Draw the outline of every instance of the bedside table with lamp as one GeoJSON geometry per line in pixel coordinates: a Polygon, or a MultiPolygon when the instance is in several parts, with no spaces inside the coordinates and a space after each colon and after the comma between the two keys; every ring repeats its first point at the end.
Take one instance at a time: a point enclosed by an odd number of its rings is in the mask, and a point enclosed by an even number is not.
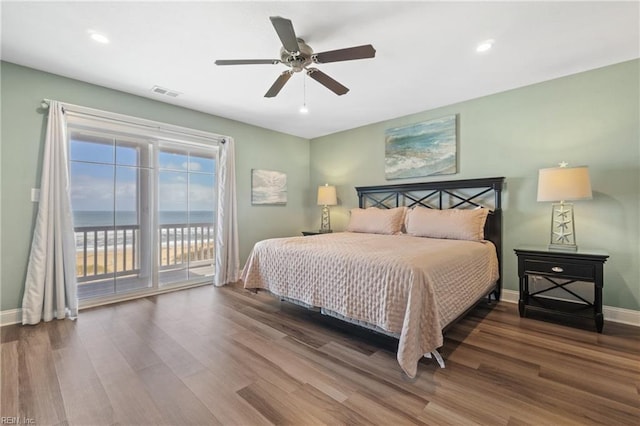
{"type": "Polygon", "coordinates": [[[337,205],[337,199],[336,186],[326,184],[318,187],[317,196],[317,205],[322,206],[321,223],[320,229],[317,231],[302,231],[303,236],[310,236],[333,232],[330,225],[330,213],[329,206],[337,205]]]}
{"type": "Polygon", "coordinates": [[[559,167],[539,170],[537,201],[545,202],[552,201],[552,209],[550,243],[548,247],[525,246],[514,249],[518,259],[519,291],[519,313],[521,317],[526,316],[527,311],[536,311],[575,318],[580,317],[594,319],[597,331],[601,334],[603,327],[602,300],[602,289],[604,285],[603,267],[609,255],[601,250],[578,249],[576,245],[573,205],[564,201],[591,199],[592,195],[588,167],[567,167],[567,163],[561,163],[559,167]],[[569,287],[576,282],[593,282],[593,300],[589,300],[569,287]],[[530,279],[541,280],[551,286],[531,292],[530,279]],[[549,296],[553,289],[571,297],[570,301],[549,296]]]}

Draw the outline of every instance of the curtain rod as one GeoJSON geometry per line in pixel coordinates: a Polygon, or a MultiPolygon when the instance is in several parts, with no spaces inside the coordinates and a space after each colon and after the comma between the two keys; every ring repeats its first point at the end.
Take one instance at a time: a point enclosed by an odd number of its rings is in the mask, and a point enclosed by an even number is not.
{"type": "MultiPolygon", "coordinates": [[[[125,115],[67,103],[58,101],[63,107],[74,113],[81,115],[99,118],[105,120],[124,123],[132,125],[146,127],[151,129],[174,133],[194,137],[198,137],[206,139],[217,139],[220,143],[225,144],[228,136],[221,135],[205,131],[195,129],[191,129],[180,126],[162,123],[146,119],[134,117],[130,117],[125,115]],[[128,118],[133,120],[126,120],[128,118]]],[[[42,109],[48,109],[52,100],[44,97],[40,105],[42,109]]]]}

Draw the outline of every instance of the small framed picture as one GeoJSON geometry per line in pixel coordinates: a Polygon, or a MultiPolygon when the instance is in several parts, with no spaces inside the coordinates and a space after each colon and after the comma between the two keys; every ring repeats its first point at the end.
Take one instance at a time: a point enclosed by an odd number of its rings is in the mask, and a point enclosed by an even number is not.
{"type": "Polygon", "coordinates": [[[283,172],[259,169],[252,169],[251,188],[252,186],[251,197],[252,204],[257,205],[285,205],[287,202],[287,175],[283,172]]]}

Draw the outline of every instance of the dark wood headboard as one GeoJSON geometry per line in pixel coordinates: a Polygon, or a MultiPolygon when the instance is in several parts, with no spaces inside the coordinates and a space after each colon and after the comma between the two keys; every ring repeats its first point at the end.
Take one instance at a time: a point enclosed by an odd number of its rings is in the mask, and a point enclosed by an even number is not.
{"type": "Polygon", "coordinates": [[[411,207],[418,206],[436,209],[449,209],[454,208],[471,209],[479,207],[490,209],[485,226],[485,238],[495,245],[500,266],[500,277],[497,284],[497,300],[501,289],[502,267],[502,213],[501,206],[504,177],[486,178],[401,184],[360,187],[355,188],[358,195],[360,208],[374,207],[383,208],[392,208],[402,206],[411,207]]]}

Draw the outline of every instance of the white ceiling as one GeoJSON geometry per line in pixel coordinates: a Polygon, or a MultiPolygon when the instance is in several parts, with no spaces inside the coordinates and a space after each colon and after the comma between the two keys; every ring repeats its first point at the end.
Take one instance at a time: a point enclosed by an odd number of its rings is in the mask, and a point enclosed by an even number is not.
{"type": "Polygon", "coordinates": [[[9,2],[2,0],[2,59],[18,64],[306,138],[312,138],[640,57],[640,5],[639,1],[615,2],[441,2],[245,2],[9,2]],[[281,16],[292,20],[297,34],[318,52],[371,43],[377,51],[376,58],[316,65],[320,69],[351,89],[345,96],[338,96],[301,73],[295,74],[276,98],[268,99],[262,96],[286,67],[282,65],[215,66],[214,59],[279,58],[280,43],[268,16],[281,16]],[[150,92],[154,84],[183,93],[176,99],[150,92]],[[495,39],[494,49],[484,54],[475,53],[476,44],[486,39],[495,39]],[[106,46],[90,40],[89,31],[101,32],[111,40],[106,46]],[[305,83],[309,115],[300,115],[305,83]]]}

